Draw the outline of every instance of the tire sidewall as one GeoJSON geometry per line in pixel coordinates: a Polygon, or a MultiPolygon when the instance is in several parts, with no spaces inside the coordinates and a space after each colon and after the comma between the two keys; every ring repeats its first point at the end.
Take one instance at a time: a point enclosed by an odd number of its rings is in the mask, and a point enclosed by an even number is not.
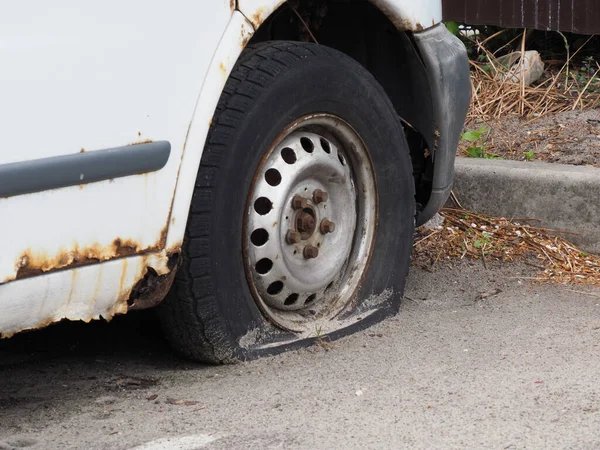
{"type": "Polygon", "coordinates": [[[268,328],[274,334],[278,330],[267,322],[251,293],[246,279],[243,261],[243,226],[247,208],[247,196],[256,172],[266,152],[289,125],[299,119],[310,114],[326,113],[338,116],[350,124],[365,143],[372,161],[378,193],[378,210],[377,227],[370,261],[352,305],[356,309],[368,298],[386,291],[391,294],[386,308],[392,313],[398,308],[408,270],[414,226],[414,188],[408,149],[401,123],[384,91],[372,76],[356,62],[335,50],[311,58],[307,61],[300,60],[290,68],[283,65],[280,73],[276,74],[274,82],[260,92],[246,109],[245,117],[230,138],[227,147],[227,153],[215,176],[215,203],[211,220],[211,263],[217,304],[229,330],[238,356],[247,357],[248,350],[239,347],[239,340],[250,330],[268,328]]]}

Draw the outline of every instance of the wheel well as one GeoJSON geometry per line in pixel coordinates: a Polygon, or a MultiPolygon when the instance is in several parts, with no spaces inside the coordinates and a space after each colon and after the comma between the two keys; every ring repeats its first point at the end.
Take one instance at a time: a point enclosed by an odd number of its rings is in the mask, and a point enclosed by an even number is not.
{"type": "Polygon", "coordinates": [[[415,181],[417,208],[426,204],[430,196],[433,173],[432,150],[435,138],[432,99],[425,68],[412,39],[412,33],[398,30],[384,13],[367,0],[290,0],[277,9],[259,28],[253,36],[250,43],[272,40],[313,41],[339,50],[353,58],[370,71],[385,90],[402,120],[409,145],[415,181]]]}

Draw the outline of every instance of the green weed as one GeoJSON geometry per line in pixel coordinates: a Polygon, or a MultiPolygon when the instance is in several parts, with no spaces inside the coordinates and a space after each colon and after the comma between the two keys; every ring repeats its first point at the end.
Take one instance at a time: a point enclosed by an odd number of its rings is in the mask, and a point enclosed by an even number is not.
{"type": "Polygon", "coordinates": [[[485,146],[485,140],[490,131],[490,128],[483,125],[476,130],[468,131],[461,135],[461,140],[471,143],[466,149],[466,153],[468,157],[477,158],[496,159],[500,159],[498,156],[490,153],[486,153],[485,146]]]}
{"type": "Polygon", "coordinates": [[[473,246],[478,249],[480,249],[485,252],[488,248],[493,247],[492,243],[491,241],[493,237],[492,233],[490,233],[485,231],[482,233],[482,237],[478,239],[473,242],[473,246]]]}

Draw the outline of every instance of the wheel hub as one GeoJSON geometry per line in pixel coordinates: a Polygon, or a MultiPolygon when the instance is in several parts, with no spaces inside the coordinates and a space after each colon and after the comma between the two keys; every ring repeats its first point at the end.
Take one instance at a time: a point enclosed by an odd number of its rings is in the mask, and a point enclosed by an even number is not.
{"type": "Polygon", "coordinates": [[[376,189],[371,165],[365,146],[348,124],[337,118],[323,115],[317,119],[313,116],[297,122],[267,154],[258,170],[249,195],[249,206],[245,224],[244,253],[247,276],[254,295],[264,312],[283,328],[294,329],[308,321],[307,317],[331,317],[350,299],[368,262],[376,221],[376,189]]]}

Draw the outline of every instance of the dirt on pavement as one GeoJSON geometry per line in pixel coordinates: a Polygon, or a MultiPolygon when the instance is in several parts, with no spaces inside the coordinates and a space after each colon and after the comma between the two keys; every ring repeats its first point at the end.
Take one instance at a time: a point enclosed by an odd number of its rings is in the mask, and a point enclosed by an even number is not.
{"type": "Polygon", "coordinates": [[[594,448],[600,446],[600,395],[597,375],[600,369],[600,290],[530,283],[531,267],[512,264],[484,268],[480,261],[436,264],[432,272],[413,267],[400,315],[345,339],[261,360],[229,366],[203,366],[176,358],[161,337],[151,311],[116,318],[110,323],[62,323],[41,331],[22,334],[0,343],[0,449],[36,449],[67,448],[105,449],[198,448],[383,448],[416,447],[425,448],[480,447],[505,448],[594,448]]]}

